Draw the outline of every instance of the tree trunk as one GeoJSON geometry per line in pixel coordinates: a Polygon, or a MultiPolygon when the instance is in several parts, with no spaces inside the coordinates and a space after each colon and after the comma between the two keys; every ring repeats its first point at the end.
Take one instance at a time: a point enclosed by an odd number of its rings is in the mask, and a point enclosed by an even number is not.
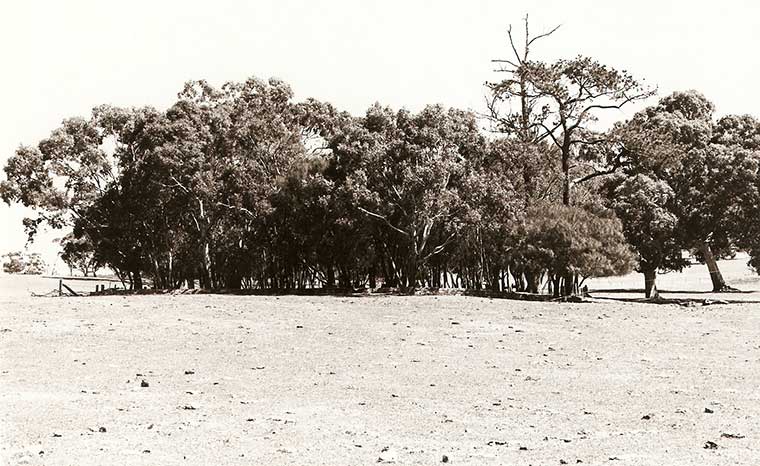
{"type": "Polygon", "coordinates": [[[723,278],[714,255],[708,243],[704,241],[700,246],[700,251],[703,256],[709,272],[713,288],[712,292],[721,292],[729,289],[726,284],[723,278]]]}
{"type": "Polygon", "coordinates": [[[131,271],[132,281],[132,286],[133,290],[141,290],[143,289],[143,285],[141,275],[139,269],[134,269],[131,271]]]}
{"type": "Polygon", "coordinates": [[[538,275],[531,272],[525,272],[524,274],[526,279],[527,285],[527,292],[535,294],[538,294],[538,275]]]}
{"type": "MultiPolygon", "coordinates": [[[[562,157],[563,185],[563,205],[570,206],[570,177],[569,172],[570,168],[569,164],[570,160],[570,149],[569,142],[566,142],[562,149],[562,157]]],[[[570,136],[566,135],[566,139],[570,136]]]]}
{"type": "Polygon", "coordinates": [[[341,266],[338,270],[339,273],[338,278],[339,287],[343,289],[347,289],[351,288],[351,278],[348,272],[341,266]]]}
{"type": "Polygon", "coordinates": [[[169,251],[168,258],[168,280],[171,287],[174,288],[175,286],[175,280],[173,266],[173,255],[172,251],[169,251]]]}
{"type": "Polygon", "coordinates": [[[226,283],[226,287],[233,290],[240,290],[242,286],[242,275],[236,267],[228,276],[228,283],[226,283]]]}
{"type": "Polygon", "coordinates": [[[559,275],[554,275],[553,279],[553,283],[552,285],[553,291],[552,293],[555,298],[559,298],[561,291],[561,287],[562,277],[559,275]]]}
{"type": "Polygon", "coordinates": [[[519,292],[524,291],[524,283],[522,275],[522,272],[514,268],[510,268],[510,272],[513,278],[514,284],[514,291],[519,292]]]}
{"type": "Polygon", "coordinates": [[[644,270],[645,284],[645,298],[658,298],[659,294],[656,287],[656,270],[644,270]]]}
{"type": "Polygon", "coordinates": [[[501,278],[501,274],[498,272],[493,272],[491,283],[491,287],[492,291],[496,292],[500,292],[501,278]]]}
{"type": "Polygon", "coordinates": [[[202,262],[201,266],[202,278],[200,285],[201,288],[212,288],[212,274],[211,267],[210,246],[208,242],[204,241],[201,252],[202,256],[202,262]]]}
{"type": "Polygon", "coordinates": [[[563,285],[561,291],[562,296],[572,296],[574,293],[574,274],[570,273],[566,273],[563,277],[563,285]]]}
{"type": "Polygon", "coordinates": [[[414,289],[417,285],[417,275],[418,271],[417,264],[417,255],[413,255],[409,258],[406,270],[407,287],[414,289]]]}
{"type": "Polygon", "coordinates": [[[377,285],[376,280],[376,274],[375,267],[374,265],[370,267],[370,268],[368,276],[368,285],[371,290],[372,290],[376,289],[377,285]]]}

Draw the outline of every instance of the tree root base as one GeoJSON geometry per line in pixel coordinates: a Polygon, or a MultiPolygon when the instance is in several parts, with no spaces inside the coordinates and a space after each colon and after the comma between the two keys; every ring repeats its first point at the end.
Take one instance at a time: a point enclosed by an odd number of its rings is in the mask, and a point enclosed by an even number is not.
{"type": "Polygon", "coordinates": [[[718,289],[713,289],[714,294],[715,293],[740,293],[743,291],[741,290],[728,285],[724,285],[718,289]]]}

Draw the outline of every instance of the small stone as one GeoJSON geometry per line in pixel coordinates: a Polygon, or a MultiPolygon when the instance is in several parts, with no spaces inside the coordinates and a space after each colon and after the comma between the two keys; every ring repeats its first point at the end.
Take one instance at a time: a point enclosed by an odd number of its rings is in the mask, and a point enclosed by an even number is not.
{"type": "Polygon", "coordinates": [[[449,461],[449,459],[447,455],[443,455],[442,458],[441,462],[444,463],[448,463],[449,461]]]}
{"type": "Polygon", "coordinates": [[[647,414],[641,417],[642,420],[650,420],[652,416],[649,414],[647,414]]]}
{"type": "Polygon", "coordinates": [[[185,373],[183,374],[188,375],[192,375],[196,373],[192,370],[187,370],[183,372],[185,373]]]}
{"type": "Polygon", "coordinates": [[[140,386],[143,388],[149,387],[149,383],[147,381],[143,380],[142,379],[140,386]]]}
{"type": "Polygon", "coordinates": [[[709,449],[713,450],[718,448],[718,444],[712,441],[708,441],[704,444],[703,448],[705,449],[709,449]]]}
{"type": "Polygon", "coordinates": [[[714,413],[714,410],[713,410],[709,408],[705,408],[703,413],[710,414],[714,413]]]}
{"type": "Polygon", "coordinates": [[[381,449],[381,453],[378,458],[377,462],[387,462],[389,463],[397,461],[397,455],[395,451],[387,446],[381,449]]]}
{"type": "Polygon", "coordinates": [[[99,427],[98,431],[101,433],[106,433],[107,431],[108,430],[104,427],[99,427]]]}

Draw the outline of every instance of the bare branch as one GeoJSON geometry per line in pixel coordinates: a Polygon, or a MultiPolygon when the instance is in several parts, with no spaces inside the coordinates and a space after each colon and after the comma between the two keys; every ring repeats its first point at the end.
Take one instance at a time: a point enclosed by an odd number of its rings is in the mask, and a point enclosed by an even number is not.
{"type": "Polygon", "coordinates": [[[456,231],[447,237],[447,238],[444,242],[434,248],[432,252],[427,255],[423,257],[423,262],[426,261],[433,256],[438,254],[442,252],[445,248],[451,241],[456,235],[456,231]]]}
{"type": "Polygon", "coordinates": [[[592,173],[576,179],[571,182],[572,186],[583,183],[592,179],[600,176],[604,176],[612,174],[617,170],[618,166],[615,166],[605,170],[598,171],[596,170],[592,173]]]}
{"type": "MultiPolygon", "coordinates": [[[[561,26],[561,24],[555,27],[546,33],[540,34],[531,39],[527,42],[527,46],[529,47],[533,42],[542,38],[547,37],[551,35],[558,30],[561,26]]],[[[527,15],[526,17],[526,33],[527,31],[527,15]]]]}
{"type": "Polygon", "coordinates": [[[221,202],[217,202],[216,204],[222,207],[224,207],[232,210],[236,210],[245,213],[251,217],[254,218],[256,217],[255,213],[246,208],[245,208],[241,206],[236,206],[228,204],[221,202]]]}
{"type": "MultiPolygon", "coordinates": [[[[492,59],[491,62],[494,63],[506,63],[518,69],[519,65],[510,60],[502,59],[492,59]]],[[[499,70],[495,70],[498,72],[503,72],[507,71],[512,72],[512,70],[508,70],[503,69],[499,70]]]]}
{"type": "Polygon", "coordinates": [[[549,129],[547,126],[542,123],[538,123],[539,126],[543,128],[546,132],[538,138],[538,141],[545,139],[548,135],[552,139],[555,145],[561,149],[562,145],[557,139],[554,133],[560,126],[561,124],[555,125],[553,129],[549,129]]]}
{"type": "Polygon", "coordinates": [[[368,210],[361,207],[358,207],[359,210],[371,216],[379,219],[384,221],[389,227],[398,232],[408,237],[411,236],[409,233],[395,226],[384,216],[368,210]]]}
{"type": "Polygon", "coordinates": [[[510,25],[507,32],[508,32],[508,36],[510,44],[511,47],[519,64],[523,63],[521,58],[516,48],[514,40],[512,34],[512,26],[510,25]]]}

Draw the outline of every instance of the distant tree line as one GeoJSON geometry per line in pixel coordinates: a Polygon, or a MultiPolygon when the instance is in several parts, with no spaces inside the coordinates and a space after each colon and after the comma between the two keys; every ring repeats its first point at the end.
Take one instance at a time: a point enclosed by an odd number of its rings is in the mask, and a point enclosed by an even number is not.
{"type": "Polygon", "coordinates": [[[584,57],[547,63],[530,58],[530,45],[551,33],[531,36],[525,23],[525,41],[511,40],[513,59],[497,60],[506,79],[488,84],[490,98],[485,119],[467,111],[429,106],[416,113],[373,104],[360,118],[313,99],[295,103],[291,88],[282,81],[252,79],[215,88],[204,81],[188,82],[168,110],[98,106],[89,118],[71,117],[35,146],[21,146],[5,165],[6,180],[0,184],[2,200],[34,208],[37,216],[23,220],[30,241],[42,225],[74,229],[65,242],[67,258],[90,269],[108,267],[138,290],[147,278],[156,289],[181,287],[290,289],[316,287],[456,287],[545,292],[559,296],[574,293],[586,278],[625,274],[635,268],[644,274],[647,296],[653,291],[657,271],[679,270],[687,265],[681,251],[690,250],[708,266],[716,291],[728,289],[715,262],[741,249],[751,253],[751,265],[760,270],[760,122],[749,116],[727,116],[714,121],[712,103],[695,91],[677,92],[603,132],[594,128],[599,115],[651,97],[655,92],[629,75],[584,57]]]}
{"type": "Polygon", "coordinates": [[[39,253],[29,253],[21,251],[16,251],[2,255],[2,263],[3,273],[11,274],[40,275],[44,273],[46,265],[42,257],[39,253]]]}
{"type": "Polygon", "coordinates": [[[73,232],[58,240],[61,247],[59,255],[62,260],[69,268],[70,275],[73,275],[75,269],[80,271],[84,277],[91,275],[96,278],[97,272],[103,266],[91,240],[89,235],[75,235],[73,232]]]}

